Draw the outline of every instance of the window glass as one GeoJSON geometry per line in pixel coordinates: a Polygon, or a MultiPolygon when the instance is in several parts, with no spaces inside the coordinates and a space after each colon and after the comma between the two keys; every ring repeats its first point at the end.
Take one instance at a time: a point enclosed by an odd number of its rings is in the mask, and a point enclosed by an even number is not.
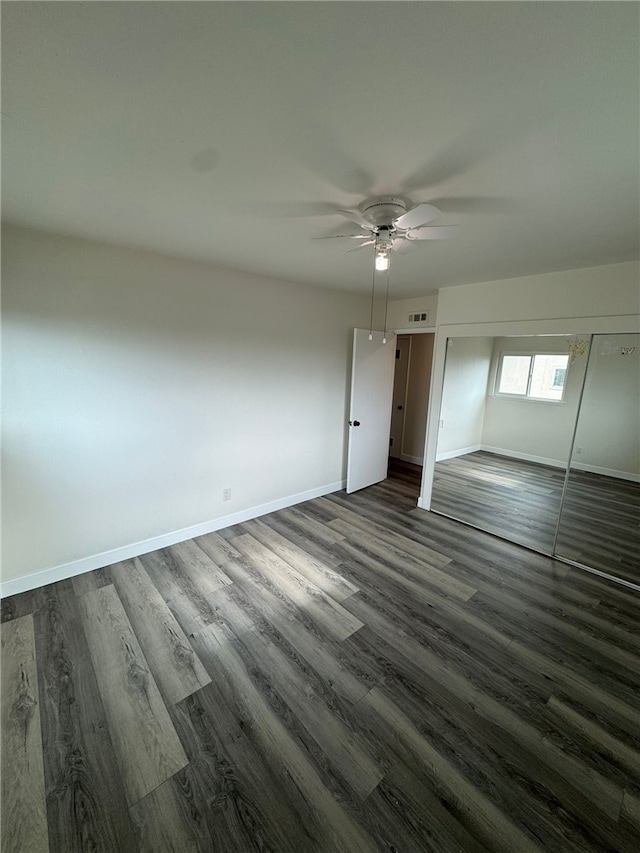
{"type": "Polygon", "coordinates": [[[527,355],[523,356],[505,355],[502,360],[498,393],[526,395],[530,370],[531,356],[527,355]]]}
{"type": "Polygon", "coordinates": [[[562,400],[564,385],[568,355],[544,354],[536,354],[534,360],[528,396],[540,399],[562,400]]]}
{"type": "Polygon", "coordinates": [[[507,395],[541,400],[562,401],[569,357],[563,354],[527,353],[529,354],[505,354],[501,356],[497,393],[507,395]]]}

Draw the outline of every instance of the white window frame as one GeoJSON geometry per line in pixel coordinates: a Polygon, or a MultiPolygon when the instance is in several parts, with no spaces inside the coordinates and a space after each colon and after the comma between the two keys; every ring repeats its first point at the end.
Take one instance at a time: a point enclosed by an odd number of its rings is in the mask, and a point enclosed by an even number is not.
{"type": "Polygon", "coordinates": [[[569,355],[561,352],[537,351],[503,351],[499,352],[496,372],[494,390],[494,396],[507,399],[541,403],[547,403],[555,405],[562,405],[564,401],[570,362],[568,359],[565,370],[565,374],[561,398],[556,400],[540,397],[535,397],[529,394],[531,385],[535,359],[536,356],[556,355],[560,356],[569,355]],[[499,391],[504,358],[507,356],[528,357],[531,359],[525,394],[516,394],[499,391]]]}

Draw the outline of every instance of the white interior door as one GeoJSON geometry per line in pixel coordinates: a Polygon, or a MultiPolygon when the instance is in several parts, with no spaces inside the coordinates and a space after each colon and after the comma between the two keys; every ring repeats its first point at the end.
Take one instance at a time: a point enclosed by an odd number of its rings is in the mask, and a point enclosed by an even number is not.
{"type": "Polygon", "coordinates": [[[352,362],[352,371],[347,473],[347,493],[361,489],[385,479],[387,475],[396,343],[396,335],[388,336],[386,344],[382,343],[382,332],[373,332],[373,339],[369,340],[369,330],[355,329],[352,362]]]}

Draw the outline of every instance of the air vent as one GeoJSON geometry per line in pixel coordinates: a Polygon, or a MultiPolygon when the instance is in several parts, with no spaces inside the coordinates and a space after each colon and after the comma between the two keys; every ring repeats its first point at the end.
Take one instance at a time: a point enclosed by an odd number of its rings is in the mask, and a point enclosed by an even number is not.
{"type": "Polygon", "coordinates": [[[408,321],[413,323],[418,322],[428,322],[429,318],[428,312],[411,312],[408,316],[408,321]]]}

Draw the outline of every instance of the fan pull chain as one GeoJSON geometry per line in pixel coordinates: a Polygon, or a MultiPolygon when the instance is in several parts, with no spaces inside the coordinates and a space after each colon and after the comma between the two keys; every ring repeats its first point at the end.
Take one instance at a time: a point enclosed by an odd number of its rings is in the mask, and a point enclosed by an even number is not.
{"type": "Polygon", "coordinates": [[[376,271],[375,264],[376,255],[374,250],[373,256],[374,260],[373,265],[372,284],[371,295],[370,323],[369,337],[369,341],[373,341],[373,321],[374,305],[375,283],[375,275],[376,271]]]}
{"type": "Polygon", "coordinates": [[[387,341],[386,337],[387,335],[387,321],[389,289],[390,274],[391,260],[391,253],[389,250],[388,255],[389,260],[388,261],[386,281],[385,311],[384,318],[384,330],[382,342],[385,345],[387,341]]]}

